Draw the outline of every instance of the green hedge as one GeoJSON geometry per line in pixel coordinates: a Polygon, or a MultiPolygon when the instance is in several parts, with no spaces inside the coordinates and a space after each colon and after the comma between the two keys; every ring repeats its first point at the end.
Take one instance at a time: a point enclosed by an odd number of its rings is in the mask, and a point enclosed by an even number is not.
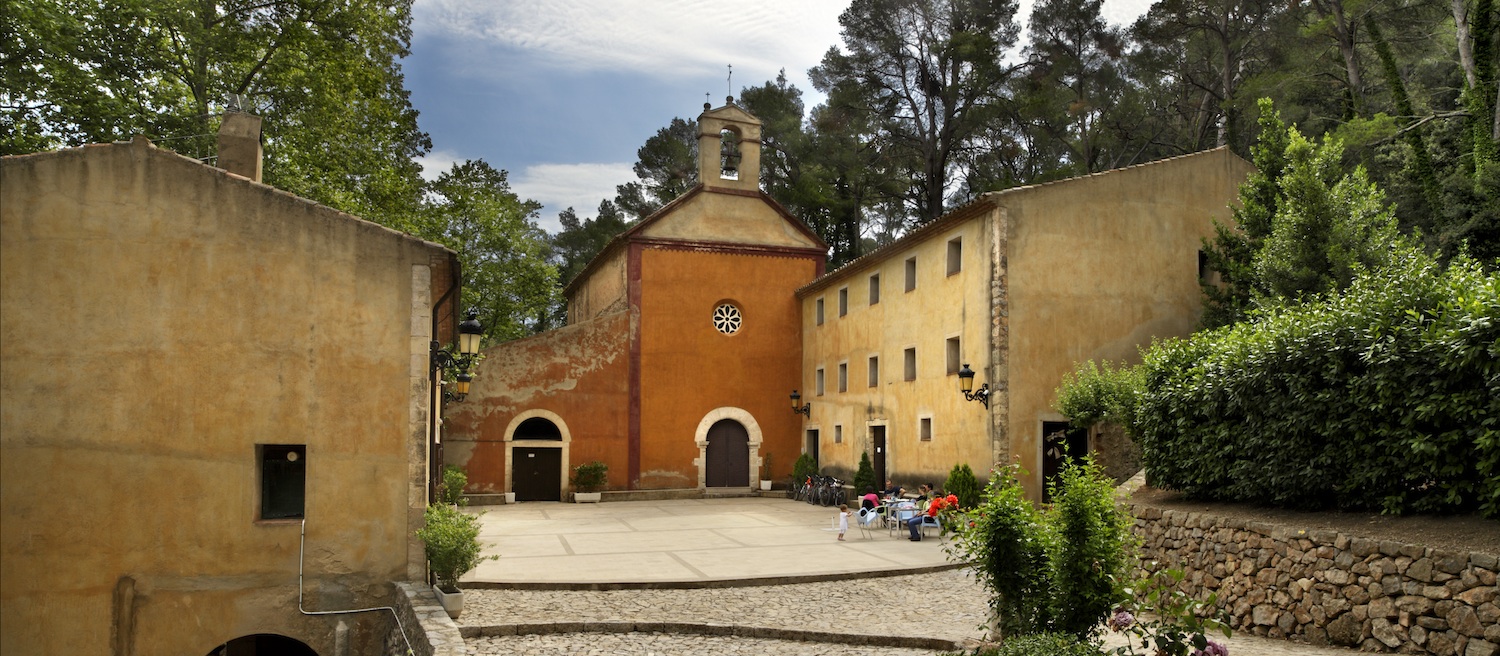
{"type": "Polygon", "coordinates": [[[1500,278],[1467,259],[1457,259],[1445,270],[1426,256],[1407,252],[1381,273],[1361,276],[1341,297],[1274,310],[1250,322],[1153,345],[1141,367],[1141,389],[1130,424],[1152,483],[1204,499],[1250,501],[1297,508],[1379,509],[1389,513],[1478,511],[1500,516],[1500,278]]]}

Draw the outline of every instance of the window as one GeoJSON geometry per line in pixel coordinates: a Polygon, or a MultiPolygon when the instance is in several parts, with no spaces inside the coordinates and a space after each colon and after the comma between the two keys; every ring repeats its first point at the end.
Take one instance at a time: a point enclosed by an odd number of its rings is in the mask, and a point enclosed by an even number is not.
{"type": "Polygon", "coordinates": [[[879,383],[879,360],[878,356],[871,356],[868,360],[868,387],[876,387],[879,383]]]}
{"type": "Polygon", "coordinates": [[[962,270],[962,241],[961,237],[957,237],[947,242],[947,275],[951,276],[958,273],[962,270]]]}
{"type": "Polygon", "coordinates": [[[820,396],[824,395],[825,384],[825,373],[823,367],[818,367],[815,372],[815,395],[820,396]]]}
{"type": "Polygon", "coordinates": [[[1209,284],[1211,271],[1207,254],[1202,250],[1197,250],[1198,272],[1198,277],[1200,284],[1209,284]]]}
{"type": "Polygon", "coordinates": [[[259,518],[264,520],[273,519],[299,519],[304,517],[305,497],[306,445],[267,445],[256,446],[258,458],[261,494],[259,518]]]}
{"type": "Polygon", "coordinates": [[[839,316],[842,317],[847,315],[848,307],[848,287],[839,289],[838,294],[838,306],[839,316]]]}
{"type": "Polygon", "coordinates": [[[742,316],[740,310],[733,304],[725,303],[716,307],[713,316],[713,323],[716,330],[725,335],[731,335],[737,332],[742,322],[742,316]]]}
{"type": "Polygon", "coordinates": [[[921,441],[932,441],[932,417],[923,417],[919,419],[919,433],[921,441]]]}
{"type": "Polygon", "coordinates": [[[842,433],[843,433],[841,425],[835,425],[834,430],[834,443],[842,443],[842,433]]]}
{"type": "Polygon", "coordinates": [[[961,359],[960,337],[951,337],[946,340],[946,356],[947,374],[952,375],[959,372],[961,366],[960,357],[961,359]]]}
{"type": "Polygon", "coordinates": [[[838,365],[838,391],[842,393],[847,391],[848,369],[847,361],[838,365]]]}
{"type": "Polygon", "coordinates": [[[916,379],[916,351],[915,346],[904,350],[904,379],[907,381],[912,381],[916,379]]]}
{"type": "Polygon", "coordinates": [[[868,303],[871,305],[878,304],[880,299],[880,274],[876,274],[869,277],[869,298],[868,303]]]}
{"type": "Polygon", "coordinates": [[[820,297],[815,302],[815,315],[816,325],[823,325],[824,321],[824,299],[820,297]]]}
{"type": "Polygon", "coordinates": [[[905,260],[905,291],[909,292],[914,290],[916,286],[916,278],[917,272],[916,265],[917,261],[915,256],[905,260]]]}

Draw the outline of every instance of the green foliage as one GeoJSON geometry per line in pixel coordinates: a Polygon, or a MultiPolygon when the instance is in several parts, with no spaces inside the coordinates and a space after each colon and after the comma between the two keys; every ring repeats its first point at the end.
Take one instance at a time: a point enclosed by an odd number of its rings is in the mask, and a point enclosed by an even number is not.
{"type": "Polygon", "coordinates": [[[1123,574],[1134,564],[1128,556],[1134,552],[1136,542],[1130,530],[1134,520],[1118,506],[1114,497],[1114,483],[1090,457],[1081,463],[1069,463],[1053,482],[1052,501],[1049,517],[1058,536],[1053,560],[1056,607],[1056,630],[1081,637],[1091,635],[1121,597],[1115,586],[1116,577],[1123,574]]]}
{"type": "Polygon", "coordinates": [[[478,536],[480,527],[478,516],[465,513],[446,504],[435,504],[428,506],[424,514],[425,526],[416,531],[416,536],[424,542],[428,563],[441,588],[448,592],[456,591],[459,578],[485,560],[499,558],[493,555],[482,557],[478,536]]]}
{"type": "Polygon", "coordinates": [[[1129,425],[1141,387],[1140,371],[1122,364],[1117,369],[1107,361],[1100,363],[1085,361],[1063,377],[1061,384],[1055,393],[1057,399],[1054,408],[1069,419],[1073,425],[1082,428],[1090,428],[1102,421],[1120,425],[1129,425]]]}
{"type": "Polygon", "coordinates": [[[463,468],[452,465],[446,465],[443,470],[443,479],[437,490],[440,503],[455,505],[467,505],[467,500],[464,496],[464,490],[467,484],[467,474],[463,468]]]}
{"type": "Polygon", "coordinates": [[[959,508],[964,509],[973,508],[978,505],[983,491],[970,466],[966,462],[954,466],[944,484],[943,489],[958,498],[959,508]]]}
{"type": "Polygon", "coordinates": [[[1059,633],[1041,633],[1030,635],[1021,635],[1008,638],[997,648],[974,652],[971,656],[1101,656],[1097,646],[1071,635],[1059,633]]]}
{"type": "Polygon", "coordinates": [[[1131,634],[1130,643],[1113,651],[1115,655],[1187,656],[1207,651],[1211,632],[1220,632],[1227,638],[1232,636],[1227,612],[1217,607],[1217,593],[1211,594],[1201,602],[1182,591],[1179,585],[1185,576],[1182,569],[1166,569],[1153,561],[1145,567],[1151,574],[1123,590],[1128,602],[1108,621],[1111,629],[1131,634]]]}
{"type": "Polygon", "coordinates": [[[862,452],[859,465],[853,480],[854,491],[856,495],[864,494],[866,489],[872,489],[878,486],[868,451],[862,452]]]}
{"type": "Polygon", "coordinates": [[[597,460],[576,466],[570,479],[570,483],[577,492],[594,492],[598,491],[607,484],[607,475],[608,467],[606,463],[597,460]]]}
{"type": "Polygon", "coordinates": [[[1400,251],[1387,269],[1356,275],[1349,290],[1314,303],[1271,310],[1254,322],[1155,344],[1142,363],[1144,388],[1131,429],[1154,485],[1178,489],[1195,498],[1248,501],[1298,508],[1380,509],[1389,513],[1479,511],[1494,518],[1500,511],[1500,277],[1461,257],[1446,268],[1418,252],[1400,251]]]}
{"type": "Polygon", "coordinates": [[[1010,637],[1056,631],[1088,639],[1121,596],[1113,583],[1125,574],[1134,545],[1129,536],[1130,516],[1114,502],[1112,482],[1090,461],[1079,463],[1067,462],[1053,492],[1058,502],[1044,514],[1025,499],[1018,467],[994,471],[980,503],[951,522],[956,538],[947,549],[951,557],[972,563],[979,581],[990,591],[990,605],[1003,636],[1010,637]]]}
{"type": "Polygon", "coordinates": [[[802,453],[794,463],[792,478],[793,485],[800,485],[810,476],[818,473],[817,465],[811,454],[802,453]]]}

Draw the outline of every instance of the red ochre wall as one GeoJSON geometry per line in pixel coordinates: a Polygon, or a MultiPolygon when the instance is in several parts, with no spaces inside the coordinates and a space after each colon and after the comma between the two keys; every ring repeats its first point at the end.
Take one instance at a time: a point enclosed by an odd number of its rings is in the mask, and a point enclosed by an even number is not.
{"type": "Polygon", "coordinates": [[[752,415],[763,432],[762,454],[773,453],[774,479],[787,477],[800,450],[800,417],[790,412],[789,393],[799,384],[801,363],[800,308],[794,290],[815,278],[817,260],[807,255],[774,255],[648,247],[640,253],[640,473],[637,486],[644,489],[689,488],[698,486],[696,428],[707,413],[724,406],[740,408],[752,415]],[[735,335],[723,335],[715,329],[712,318],[715,308],[725,301],[740,307],[744,323],[735,335]]]}
{"type": "Polygon", "coordinates": [[[627,483],[628,447],[629,313],[623,311],[485,349],[485,359],[479,364],[469,397],[462,403],[447,405],[444,461],[466,467],[470,493],[498,493],[506,491],[505,432],[515,416],[530,410],[545,410],[557,414],[571,435],[567,466],[600,459],[609,465],[609,489],[624,489],[627,483]]]}

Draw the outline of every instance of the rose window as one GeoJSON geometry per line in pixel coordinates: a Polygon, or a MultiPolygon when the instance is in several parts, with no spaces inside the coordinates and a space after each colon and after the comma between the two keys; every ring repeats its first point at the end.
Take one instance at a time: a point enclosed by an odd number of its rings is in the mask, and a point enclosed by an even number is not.
{"type": "Polygon", "coordinates": [[[718,306],[715,310],[713,316],[713,322],[716,329],[723,334],[727,335],[736,333],[741,326],[742,318],[739,308],[731,304],[726,303],[718,306]]]}

